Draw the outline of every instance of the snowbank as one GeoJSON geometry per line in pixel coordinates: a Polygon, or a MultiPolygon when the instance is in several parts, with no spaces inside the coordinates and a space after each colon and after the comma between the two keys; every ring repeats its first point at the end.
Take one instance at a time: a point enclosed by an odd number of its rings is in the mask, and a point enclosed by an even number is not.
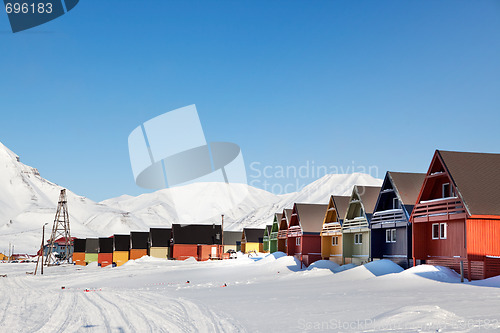
{"type": "Polygon", "coordinates": [[[446,267],[441,266],[425,265],[419,265],[408,269],[400,273],[401,276],[416,276],[442,282],[455,283],[460,282],[460,275],[453,270],[446,267]]]}
{"type": "Polygon", "coordinates": [[[337,272],[340,267],[341,266],[332,261],[328,260],[319,260],[308,266],[307,270],[320,269],[329,269],[335,272],[336,270],[337,272]]]}
{"type": "Polygon", "coordinates": [[[380,276],[395,273],[399,273],[403,271],[404,270],[402,267],[391,261],[386,259],[381,259],[383,260],[378,260],[370,262],[364,265],[365,268],[369,271],[376,276],[380,276]]]}

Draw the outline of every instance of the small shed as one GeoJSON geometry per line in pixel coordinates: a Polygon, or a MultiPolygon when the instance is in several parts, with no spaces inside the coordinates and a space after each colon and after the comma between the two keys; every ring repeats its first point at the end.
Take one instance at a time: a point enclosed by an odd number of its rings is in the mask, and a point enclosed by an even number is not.
{"type": "Polygon", "coordinates": [[[370,222],[381,187],[375,186],[365,186],[355,185],[353,189],[346,215],[342,225],[343,255],[344,263],[363,264],[369,262],[371,257],[370,254],[370,222]]]}
{"type": "Polygon", "coordinates": [[[149,254],[151,257],[167,259],[169,256],[170,245],[172,229],[170,228],[150,228],[149,237],[149,254]]]}
{"type": "Polygon", "coordinates": [[[98,263],[101,267],[105,267],[112,264],[113,260],[113,239],[111,238],[99,238],[99,244],[98,263]]]}
{"type": "Polygon", "coordinates": [[[138,259],[144,256],[148,256],[149,238],[149,232],[144,232],[134,231],[130,233],[130,250],[129,259],[132,260],[138,259]]]}
{"type": "Polygon", "coordinates": [[[321,232],[325,214],[328,207],[326,204],[311,204],[295,203],[293,207],[292,213],[288,229],[287,254],[295,257],[307,266],[316,261],[321,259],[321,232]]]}
{"type": "Polygon", "coordinates": [[[130,242],[130,235],[116,234],[113,237],[113,263],[117,266],[121,266],[129,260],[130,242]]]}
{"type": "Polygon", "coordinates": [[[342,224],[349,204],[350,198],[349,196],[335,196],[331,195],[329,202],[328,207],[325,213],[321,234],[322,258],[326,260],[330,260],[340,265],[343,263],[342,250],[342,224]]]}
{"type": "Polygon", "coordinates": [[[230,250],[238,251],[237,250],[237,243],[241,241],[241,231],[224,231],[224,240],[223,238],[224,244],[224,253],[226,253],[230,250]]]}
{"type": "Polygon", "coordinates": [[[252,251],[259,252],[263,252],[263,239],[264,229],[258,228],[244,228],[241,234],[241,250],[243,253],[254,252],[252,251]]]}
{"type": "Polygon", "coordinates": [[[88,238],[86,239],[85,258],[85,262],[88,264],[92,262],[96,262],[98,261],[99,243],[99,239],[97,238],[88,238]]]}
{"type": "Polygon", "coordinates": [[[73,262],[77,265],[85,266],[86,265],[85,256],[86,243],[86,239],[80,238],[75,238],[73,241],[74,246],[73,257],[73,262]]]}

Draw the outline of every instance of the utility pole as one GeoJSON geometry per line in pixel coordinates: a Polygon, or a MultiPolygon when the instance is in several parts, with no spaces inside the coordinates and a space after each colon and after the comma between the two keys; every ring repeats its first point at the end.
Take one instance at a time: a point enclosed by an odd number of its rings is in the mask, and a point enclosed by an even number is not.
{"type": "Polygon", "coordinates": [[[221,229],[222,237],[221,235],[222,249],[222,255],[220,257],[222,260],[224,256],[224,214],[221,214],[221,229]]]}
{"type": "Polygon", "coordinates": [[[69,263],[71,259],[71,253],[70,249],[71,245],[70,224],[68,211],[67,206],[66,190],[62,189],[60,195],[58,205],[55,217],[51,235],[48,245],[47,258],[45,262],[47,266],[54,265],[56,260],[51,257],[53,257],[52,253],[55,247],[55,241],[60,238],[64,238],[64,245],[65,247],[64,252],[61,257],[61,263],[69,263]]]}
{"type": "Polygon", "coordinates": [[[49,224],[47,223],[46,222],[43,226],[42,231],[42,237],[40,250],[40,254],[38,257],[35,269],[34,275],[36,275],[37,270],[39,261],[41,260],[42,261],[41,266],[41,274],[43,275],[44,256],[44,243],[45,235],[44,237],[45,231],[45,226],[49,224]]]}

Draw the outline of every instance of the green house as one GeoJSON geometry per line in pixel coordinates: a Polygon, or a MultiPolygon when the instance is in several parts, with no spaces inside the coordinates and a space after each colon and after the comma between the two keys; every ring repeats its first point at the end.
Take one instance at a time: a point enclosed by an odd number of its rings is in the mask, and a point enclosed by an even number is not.
{"type": "Polygon", "coordinates": [[[274,215],[274,219],[273,223],[271,227],[270,237],[270,241],[269,252],[273,253],[278,251],[278,237],[279,225],[281,221],[282,217],[282,213],[275,213],[274,215]]]}
{"type": "Polygon", "coordinates": [[[272,225],[267,225],[264,230],[263,243],[263,252],[270,252],[270,237],[272,225]]]}

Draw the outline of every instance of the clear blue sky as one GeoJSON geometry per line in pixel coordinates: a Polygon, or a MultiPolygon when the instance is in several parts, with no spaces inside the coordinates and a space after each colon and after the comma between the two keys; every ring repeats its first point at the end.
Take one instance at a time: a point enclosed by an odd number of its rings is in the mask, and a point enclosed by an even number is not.
{"type": "MultiPolygon", "coordinates": [[[[425,172],[435,149],[493,152],[500,151],[500,1],[343,1],[177,0],[82,0],[71,12],[47,24],[28,31],[11,34],[6,13],[0,13],[0,141],[21,156],[22,161],[39,169],[43,177],[97,201],[123,194],[137,195],[146,191],[135,185],[128,157],[127,137],[136,126],[164,112],[196,103],[208,141],[228,141],[240,144],[251,179],[256,173],[250,169],[251,162],[259,162],[261,166],[299,166],[310,163],[327,166],[378,166],[380,178],[386,170],[425,172]]],[[[270,179],[271,183],[288,183],[292,179],[270,179]]],[[[315,178],[300,180],[305,184],[315,178]]]]}

